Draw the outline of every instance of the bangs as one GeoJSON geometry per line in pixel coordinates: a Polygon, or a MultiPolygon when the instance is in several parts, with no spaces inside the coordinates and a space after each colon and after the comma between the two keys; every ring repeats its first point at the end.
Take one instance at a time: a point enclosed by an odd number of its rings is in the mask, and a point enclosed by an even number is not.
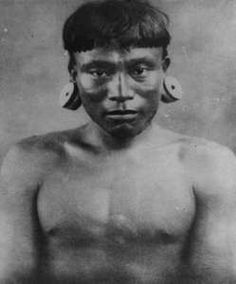
{"type": "Polygon", "coordinates": [[[81,7],[69,18],[65,24],[63,34],[64,44],[64,48],[71,52],[91,50],[97,47],[108,47],[115,46],[119,48],[140,47],[157,47],[162,46],[166,47],[170,41],[170,36],[167,29],[169,21],[167,15],[159,10],[152,7],[149,3],[140,1],[138,6],[136,1],[114,1],[110,1],[95,3],[90,3],[81,7]]]}

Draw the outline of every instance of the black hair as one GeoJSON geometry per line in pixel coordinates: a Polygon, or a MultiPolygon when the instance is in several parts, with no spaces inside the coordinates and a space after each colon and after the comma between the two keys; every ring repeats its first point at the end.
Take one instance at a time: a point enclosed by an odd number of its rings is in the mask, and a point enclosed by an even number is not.
{"type": "Polygon", "coordinates": [[[120,48],[139,47],[163,47],[163,57],[167,57],[167,47],[170,42],[170,35],[168,31],[169,19],[165,13],[145,0],[106,0],[98,1],[88,2],[81,5],[66,21],[63,28],[63,41],[65,50],[69,51],[70,60],[68,68],[70,72],[73,67],[73,53],[76,52],[91,50],[97,47],[109,47],[114,45],[120,48]]]}

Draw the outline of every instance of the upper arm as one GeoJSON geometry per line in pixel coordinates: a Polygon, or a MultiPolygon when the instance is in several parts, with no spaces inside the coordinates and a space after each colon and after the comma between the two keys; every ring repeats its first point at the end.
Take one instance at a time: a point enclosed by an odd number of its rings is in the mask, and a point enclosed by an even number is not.
{"type": "Polygon", "coordinates": [[[37,212],[36,201],[38,185],[32,161],[24,149],[19,146],[14,146],[8,153],[2,165],[0,180],[0,265],[0,280],[9,279],[12,277],[17,279],[18,275],[25,277],[29,274],[36,268],[38,255],[36,238],[37,232],[37,212]]]}
{"type": "MultiPolygon", "coordinates": [[[[219,281],[225,281],[224,283],[232,283],[227,281],[236,281],[236,159],[233,153],[228,148],[213,145],[209,151],[209,149],[202,153],[198,156],[199,160],[194,174],[194,191],[196,199],[196,215],[192,232],[192,240],[190,252],[191,257],[190,260],[193,266],[200,275],[208,274],[210,283],[223,283],[219,281]]],[[[203,283],[209,283],[207,281],[203,283]]]]}

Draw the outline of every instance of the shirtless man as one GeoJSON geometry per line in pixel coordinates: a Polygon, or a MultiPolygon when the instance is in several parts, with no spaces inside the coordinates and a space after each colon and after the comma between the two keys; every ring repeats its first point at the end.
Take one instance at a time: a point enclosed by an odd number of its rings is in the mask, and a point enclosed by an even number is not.
{"type": "Polygon", "coordinates": [[[64,28],[64,44],[70,55],[69,70],[78,88],[81,101],[91,119],[89,123],[77,129],[28,138],[20,142],[9,151],[2,166],[1,177],[0,216],[0,283],[93,283],[105,284],[203,283],[236,283],[236,160],[231,151],[215,143],[188,137],[171,132],[151,123],[161,100],[160,86],[169,63],[167,48],[170,39],[165,14],[140,0],[106,1],[84,4],[67,21],[64,28]]]}

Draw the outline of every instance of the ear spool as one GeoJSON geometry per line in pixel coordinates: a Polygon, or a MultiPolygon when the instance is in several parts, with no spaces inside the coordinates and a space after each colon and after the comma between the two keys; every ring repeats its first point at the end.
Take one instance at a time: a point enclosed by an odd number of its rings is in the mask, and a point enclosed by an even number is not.
{"type": "Polygon", "coordinates": [[[73,82],[69,82],[71,83],[66,84],[62,90],[60,94],[59,101],[60,106],[63,108],[65,108],[71,110],[77,110],[81,105],[81,101],[77,84],[73,82]]]}
{"type": "Polygon", "coordinates": [[[181,99],[183,95],[183,91],[182,88],[180,84],[176,78],[170,76],[166,76],[163,80],[161,88],[161,98],[162,102],[167,103],[171,103],[181,99]]]}

